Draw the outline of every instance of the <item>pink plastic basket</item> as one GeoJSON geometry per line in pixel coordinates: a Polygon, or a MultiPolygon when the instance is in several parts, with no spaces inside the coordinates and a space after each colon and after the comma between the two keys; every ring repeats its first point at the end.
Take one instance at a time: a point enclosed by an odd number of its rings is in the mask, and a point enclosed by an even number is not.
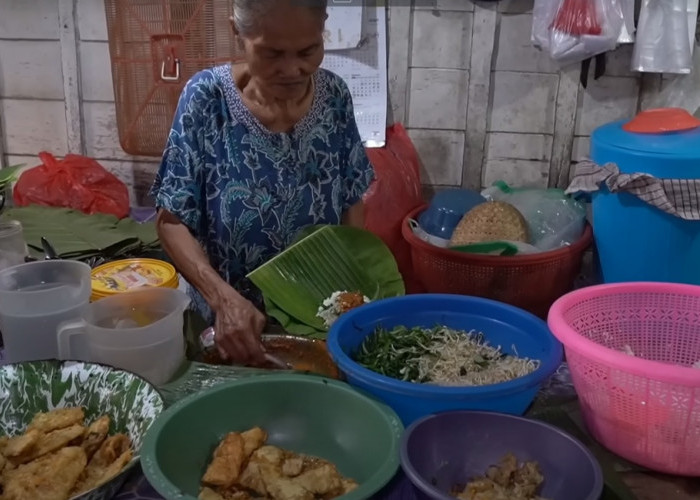
{"type": "Polygon", "coordinates": [[[550,311],[548,322],[553,333],[563,344],[586,425],[595,438],[613,452],[633,462],[656,471],[679,475],[700,476],[700,286],[676,284],[639,282],[594,286],[571,292],[555,302],[550,311]]]}

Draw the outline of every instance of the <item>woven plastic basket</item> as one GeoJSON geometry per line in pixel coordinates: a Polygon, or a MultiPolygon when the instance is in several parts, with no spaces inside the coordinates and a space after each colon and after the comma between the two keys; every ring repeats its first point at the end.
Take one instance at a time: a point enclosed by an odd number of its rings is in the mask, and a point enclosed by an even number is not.
{"type": "Polygon", "coordinates": [[[657,471],[679,475],[700,476],[700,286],[673,284],[636,282],[587,287],[565,295],[552,306],[548,322],[553,333],[564,345],[574,385],[578,394],[585,423],[594,437],[613,452],[631,461],[657,471]]]}
{"type": "Polygon", "coordinates": [[[404,221],[402,229],[403,235],[410,246],[414,276],[427,293],[444,293],[477,296],[504,302],[524,309],[542,318],[546,318],[549,308],[554,301],[572,289],[574,282],[580,271],[583,254],[592,242],[592,230],[588,225],[581,238],[572,245],[551,251],[529,255],[501,256],[470,254],[438,247],[422,240],[414,234],[408,220],[415,219],[427,207],[420,207],[409,214],[404,221]]]}

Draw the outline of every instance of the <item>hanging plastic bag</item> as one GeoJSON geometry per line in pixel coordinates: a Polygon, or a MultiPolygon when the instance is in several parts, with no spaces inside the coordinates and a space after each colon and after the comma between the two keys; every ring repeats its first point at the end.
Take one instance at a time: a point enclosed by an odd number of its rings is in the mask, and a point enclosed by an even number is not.
{"type": "Polygon", "coordinates": [[[129,215],[129,199],[127,186],[93,159],[78,155],[69,154],[62,160],[58,160],[48,152],[43,152],[38,155],[42,164],[21,174],[13,192],[13,201],[16,206],[26,206],[32,204],[54,207],[73,208],[87,214],[100,213],[111,214],[121,219],[129,215]]]}
{"type": "Polygon", "coordinates": [[[528,223],[530,238],[529,243],[541,251],[547,251],[570,245],[579,240],[584,231],[586,218],[586,208],[582,203],[573,199],[560,189],[547,189],[527,188],[513,189],[504,182],[498,181],[491,187],[484,190],[481,194],[489,200],[506,202],[514,206],[523,216],[528,223]]]}
{"type": "Polygon", "coordinates": [[[627,44],[634,43],[635,39],[634,35],[636,31],[635,22],[635,0],[619,0],[620,4],[620,10],[622,14],[623,22],[620,34],[618,40],[618,44],[627,44]]]}
{"type": "Polygon", "coordinates": [[[636,41],[632,61],[632,69],[641,72],[664,73],[689,74],[692,68],[692,50],[694,46],[695,30],[691,33],[689,18],[696,22],[692,26],[697,22],[697,4],[691,10],[688,0],[643,0],[640,13],[636,41]]]}
{"type": "Polygon", "coordinates": [[[413,210],[424,204],[420,175],[420,160],[417,152],[404,127],[399,123],[388,128],[386,146],[382,148],[367,148],[367,153],[375,171],[375,179],[364,196],[366,229],[379,236],[390,249],[394,255],[408,291],[414,290],[413,285],[411,255],[409,244],[403,239],[401,228],[404,218],[413,210]]]}
{"type": "Polygon", "coordinates": [[[566,65],[580,62],[605,52],[615,49],[623,29],[624,21],[620,0],[535,0],[533,16],[532,42],[550,55],[550,57],[561,65],[566,65]]]}
{"type": "Polygon", "coordinates": [[[693,69],[689,75],[677,75],[649,102],[649,109],[662,108],[679,108],[684,109],[697,117],[700,117],[700,45],[696,45],[693,57],[693,69]]]}

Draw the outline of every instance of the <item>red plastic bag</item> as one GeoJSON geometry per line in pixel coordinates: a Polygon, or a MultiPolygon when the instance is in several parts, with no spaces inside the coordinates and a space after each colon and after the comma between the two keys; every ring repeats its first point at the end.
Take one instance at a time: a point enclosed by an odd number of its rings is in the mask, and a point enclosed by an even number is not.
{"type": "Polygon", "coordinates": [[[93,159],[78,155],[69,154],[62,160],[57,160],[48,151],[39,154],[42,165],[24,172],[17,181],[13,193],[13,201],[16,206],[24,206],[32,204],[54,207],[64,207],[79,210],[87,214],[102,213],[114,215],[120,219],[128,216],[130,208],[127,186],[93,159]]]}
{"type": "Polygon", "coordinates": [[[408,293],[419,291],[412,275],[412,266],[410,248],[402,236],[401,228],[403,220],[410,211],[424,204],[420,175],[420,162],[418,154],[404,127],[397,123],[387,129],[387,139],[385,148],[367,148],[367,153],[375,171],[375,179],[364,196],[365,214],[365,228],[380,237],[393,253],[405,282],[408,293]]]}

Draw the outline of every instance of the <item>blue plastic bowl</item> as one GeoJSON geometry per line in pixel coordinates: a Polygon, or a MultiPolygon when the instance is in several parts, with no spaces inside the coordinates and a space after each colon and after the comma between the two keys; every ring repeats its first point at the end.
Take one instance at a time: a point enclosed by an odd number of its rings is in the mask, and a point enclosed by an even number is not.
{"type": "Polygon", "coordinates": [[[418,218],[418,222],[421,228],[429,234],[436,237],[449,240],[453,234],[454,230],[466,213],[476,206],[487,201],[481,194],[475,191],[466,189],[446,189],[435,194],[426,210],[421,213],[418,218]]]}
{"type": "Polygon", "coordinates": [[[520,415],[525,412],[534,399],[542,384],[559,366],[563,357],[562,345],[550,332],[544,321],[527,312],[509,305],[487,299],[467,296],[434,294],[404,296],[377,301],[352,310],[340,317],[331,328],[327,340],[329,353],[350,385],[360,388],[380,399],[393,408],[406,426],[423,416],[450,410],[481,410],[520,415]],[[389,329],[399,326],[431,328],[439,324],[466,331],[474,330],[482,332],[491,345],[500,345],[505,353],[514,353],[513,346],[519,355],[540,360],[540,368],[528,375],[505,383],[476,387],[445,387],[407,382],[381,375],[358,364],[353,357],[363,340],[380,326],[389,329]]]}
{"type": "Polygon", "coordinates": [[[542,422],[504,414],[465,411],[444,413],[427,417],[415,422],[405,432],[402,438],[400,454],[402,468],[414,487],[418,499],[454,500],[448,492],[457,485],[464,484],[474,477],[483,475],[490,466],[498,463],[508,453],[513,453],[519,461],[537,461],[545,479],[539,495],[550,500],[598,500],[604,487],[603,475],[598,463],[590,451],[574,438],[557,428],[542,422]]]}

